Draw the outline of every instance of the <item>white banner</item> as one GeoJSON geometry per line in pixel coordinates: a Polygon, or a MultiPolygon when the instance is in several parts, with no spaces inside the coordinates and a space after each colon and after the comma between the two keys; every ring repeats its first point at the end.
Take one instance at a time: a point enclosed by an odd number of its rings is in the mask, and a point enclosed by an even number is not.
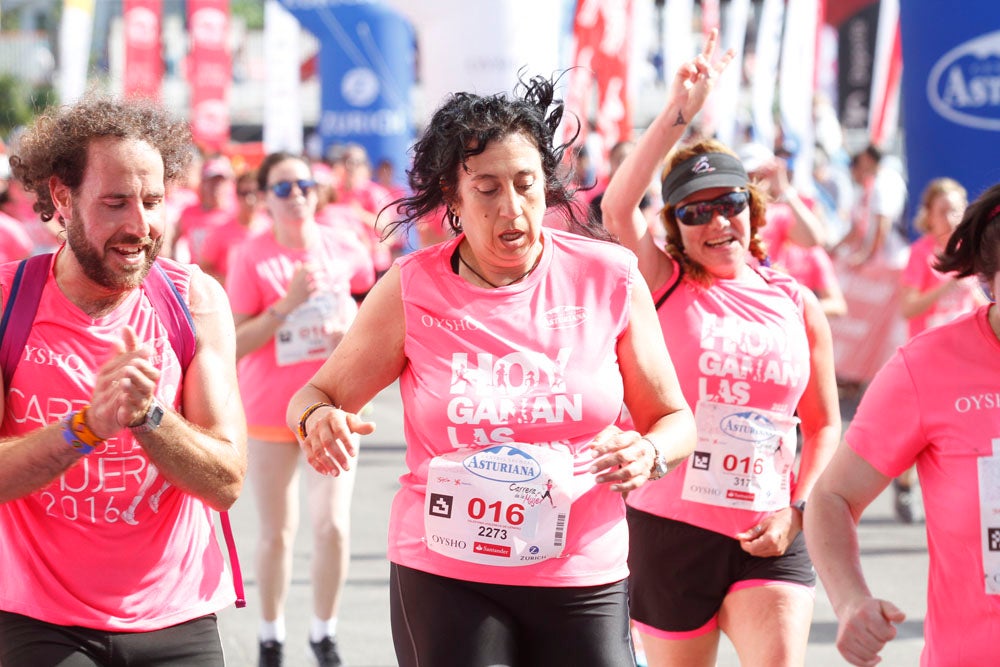
{"type": "Polygon", "coordinates": [[[714,99],[714,110],[716,121],[717,137],[726,144],[732,146],[736,144],[736,132],[738,125],[741,104],[740,95],[746,31],[751,4],[750,0],[731,0],[723,16],[721,36],[722,53],[732,48],[735,54],[734,59],[723,73],[716,90],[710,99],[714,99]]]}
{"type": "Polygon", "coordinates": [[[475,12],[470,12],[469,0],[392,0],[385,2],[411,21],[420,39],[420,65],[424,107],[416,110],[418,121],[424,121],[450,93],[464,91],[485,95],[512,91],[520,72],[525,78],[537,75],[552,76],[566,66],[560,62],[560,36],[571,23],[571,17],[565,17],[564,3],[532,0],[495,0],[475,3],[475,12]]]}
{"type": "Polygon", "coordinates": [[[692,37],[693,7],[694,0],[666,0],[664,16],[665,40],[665,76],[666,86],[670,86],[679,67],[694,56],[696,52],[692,37]]]}
{"type": "Polygon", "coordinates": [[[73,104],[86,92],[89,61],[94,19],[94,0],[64,0],[63,9],[59,33],[58,93],[60,104],[73,104]]]}
{"type": "Polygon", "coordinates": [[[755,141],[769,147],[773,146],[775,135],[775,125],[772,111],[775,93],[775,83],[778,77],[778,65],[780,54],[784,7],[784,0],[764,0],[758,26],[755,61],[755,68],[752,76],[751,105],[755,141]]]}
{"type": "Polygon", "coordinates": [[[820,18],[817,0],[797,0],[788,4],[783,41],[779,85],[779,103],[782,126],[786,139],[791,139],[798,150],[795,156],[794,185],[807,193],[812,191],[812,160],[814,139],[813,118],[813,107],[815,88],[815,64],[820,18]]]}
{"type": "Polygon", "coordinates": [[[276,0],[265,0],[264,60],[265,64],[265,89],[263,131],[264,151],[269,153],[281,150],[297,153],[303,152],[303,124],[300,97],[300,27],[298,21],[276,0]]]}

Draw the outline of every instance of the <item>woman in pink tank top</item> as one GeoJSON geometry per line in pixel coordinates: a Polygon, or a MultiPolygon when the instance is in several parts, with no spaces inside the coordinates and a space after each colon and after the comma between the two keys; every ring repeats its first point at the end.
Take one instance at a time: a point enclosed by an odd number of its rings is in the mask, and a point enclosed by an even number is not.
{"type": "Polygon", "coordinates": [[[381,389],[398,379],[403,403],[407,469],[393,503],[389,531],[390,589],[393,638],[400,666],[466,667],[493,664],[634,666],[627,611],[627,527],[622,496],[683,461],[693,446],[693,422],[662,339],[649,291],[639,278],[633,254],[615,244],[543,225],[547,208],[564,213],[569,229],[606,237],[602,229],[580,222],[571,205],[572,195],[560,170],[564,146],[553,146],[563,106],[553,100],[554,83],[539,76],[523,83],[515,96],[453,94],[436,113],[414,149],[410,197],[403,199],[401,224],[414,225],[438,209],[457,236],[399,259],[369,294],[339,348],[288,405],[289,426],[296,427],[310,463],[322,473],[340,475],[354,469],[358,452],[353,435],[370,433],[374,427],[356,412],[381,389]],[[626,407],[634,428],[623,425],[626,407]]]}
{"type": "Polygon", "coordinates": [[[656,300],[662,328],[686,398],[695,411],[699,442],[688,461],[655,485],[647,485],[629,495],[631,613],[650,666],[714,664],[721,632],[729,636],[742,660],[749,663],[788,666],[805,664],[815,578],[801,532],[804,502],[841,436],[829,325],[814,295],[786,275],[767,268],[767,250],[759,232],[765,222],[766,198],[732,150],[716,140],[700,140],[673,150],[731,57],[731,51],[713,63],[717,34],[711,35],[702,54],[677,72],[666,105],[613,177],[602,202],[604,224],[638,255],[639,267],[656,300]],[[642,194],[666,158],[662,187],[666,250],[658,248],[639,208],[642,194]],[[796,467],[798,424],[801,428],[801,457],[796,467]]]}

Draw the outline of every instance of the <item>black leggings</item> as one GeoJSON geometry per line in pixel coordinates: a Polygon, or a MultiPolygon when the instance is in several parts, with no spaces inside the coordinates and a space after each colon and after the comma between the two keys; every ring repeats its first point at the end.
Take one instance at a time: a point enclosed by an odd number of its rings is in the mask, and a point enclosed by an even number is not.
{"type": "Polygon", "coordinates": [[[390,601],[392,632],[399,667],[527,667],[559,665],[585,665],[589,667],[635,667],[635,660],[630,637],[627,604],[627,586],[625,581],[599,586],[564,588],[499,585],[468,582],[430,574],[390,563],[390,601]]]}
{"type": "Polygon", "coordinates": [[[225,662],[216,616],[210,615],[156,631],[138,632],[110,632],[77,627],[55,625],[17,614],[0,611],[0,666],[5,667],[159,667],[223,667],[225,662]]]}

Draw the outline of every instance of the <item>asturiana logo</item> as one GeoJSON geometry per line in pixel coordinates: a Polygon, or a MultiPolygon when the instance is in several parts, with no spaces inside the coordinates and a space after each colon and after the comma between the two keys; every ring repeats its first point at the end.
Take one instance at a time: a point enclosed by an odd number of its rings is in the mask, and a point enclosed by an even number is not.
{"type": "Polygon", "coordinates": [[[549,328],[556,329],[574,327],[579,325],[586,321],[587,317],[587,311],[584,307],[572,306],[559,306],[545,312],[543,316],[545,321],[545,325],[549,328]]]}
{"type": "Polygon", "coordinates": [[[937,61],[930,71],[927,82],[927,95],[932,108],[942,116],[958,124],[974,128],[990,130],[1000,130],[1000,31],[995,31],[967,41],[950,50],[937,61]]]}
{"type": "Polygon", "coordinates": [[[464,459],[463,466],[475,475],[491,480],[503,482],[523,482],[532,480],[540,475],[540,465],[532,456],[513,446],[507,445],[498,445],[485,449],[476,451],[464,459]]]}
{"type": "Polygon", "coordinates": [[[721,420],[720,427],[724,433],[738,439],[750,442],[764,442],[781,434],[772,421],[762,414],[752,411],[746,411],[728,415],[721,420]]]}

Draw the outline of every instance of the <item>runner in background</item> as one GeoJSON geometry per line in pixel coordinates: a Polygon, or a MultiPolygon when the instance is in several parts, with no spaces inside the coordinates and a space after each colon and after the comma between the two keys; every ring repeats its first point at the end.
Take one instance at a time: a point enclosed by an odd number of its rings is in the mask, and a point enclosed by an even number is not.
{"type": "MultiPolygon", "coordinates": [[[[861,568],[857,525],[866,509],[901,472],[916,464],[925,511],[929,559],[927,611],[923,624],[925,642],[920,664],[931,667],[995,664],[1000,643],[1000,547],[996,518],[1000,511],[1000,404],[997,400],[997,379],[1000,375],[1000,313],[994,303],[927,330],[905,343],[878,373],[866,391],[843,442],[813,490],[805,521],[809,549],[839,621],[837,648],[852,665],[872,666],[880,662],[881,648],[894,637],[906,614],[892,603],[877,597],[869,588],[861,568]]],[[[1000,185],[994,185],[968,207],[933,269],[943,274],[978,278],[995,295],[1000,288],[1000,185]]]]}
{"type": "MultiPolygon", "coordinates": [[[[987,300],[975,277],[958,278],[953,274],[944,274],[934,268],[951,235],[961,220],[967,204],[966,190],[956,181],[949,178],[939,178],[930,182],[923,192],[914,223],[915,228],[923,235],[912,244],[908,263],[901,276],[901,311],[908,324],[908,336],[912,338],[928,328],[948,322],[985,304],[987,300]]],[[[916,481],[915,470],[912,466],[894,480],[894,511],[897,519],[905,524],[914,522],[912,487],[916,481]]]]}
{"type": "MultiPolygon", "coordinates": [[[[342,232],[316,223],[317,189],[308,160],[301,156],[281,152],[268,155],[257,170],[257,186],[272,221],[270,230],[248,238],[231,256],[226,284],[236,323],[236,353],[239,360],[239,380],[248,422],[251,480],[260,524],[256,560],[262,615],[259,628],[259,666],[280,665],[287,633],[283,610],[291,580],[293,547],[299,519],[299,450],[294,434],[285,426],[284,411],[290,397],[320,366],[339,343],[357,310],[352,293],[365,293],[375,280],[370,257],[354,239],[343,240],[342,232]]],[[[349,562],[350,504],[354,480],[353,471],[338,478],[323,476],[306,469],[308,508],[314,544],[310,575],[314,608],[308,640],[320,666],[330,667],[342,664],[336,639],[337,614],[349,562]]]]}
{"type": "Polygon", "coordinates": [[[714,30],[700,55],[677,71],[664,107],[610,182],[603,201],[604,225],[638,256],[640,269],[657,302],[662,329],[688,403],[694,405],[699,438],[695,451],[682,468],[628,494],[630,605],[650,667],[715,665],[721,632],[730,638],[743,665],[803,666],[812,615],[815,578],[801,531],[803,509],[812,487],[840,439],[840,426],[829,325],[814,295],[783,273],[768,269],[760,231],[765,222],[766,196],[751,182],[739,158],[718,140],[703,140],[674,148],[733,55],[731,51],[713,63],[717,34],[714,30]],[[665,252],[656,246],[639,206],[649,180],[667,158],[662,184],[667,244],[665,252]],[[795,475],[797,425],[802,429],[801,458],[795,475]]]}

